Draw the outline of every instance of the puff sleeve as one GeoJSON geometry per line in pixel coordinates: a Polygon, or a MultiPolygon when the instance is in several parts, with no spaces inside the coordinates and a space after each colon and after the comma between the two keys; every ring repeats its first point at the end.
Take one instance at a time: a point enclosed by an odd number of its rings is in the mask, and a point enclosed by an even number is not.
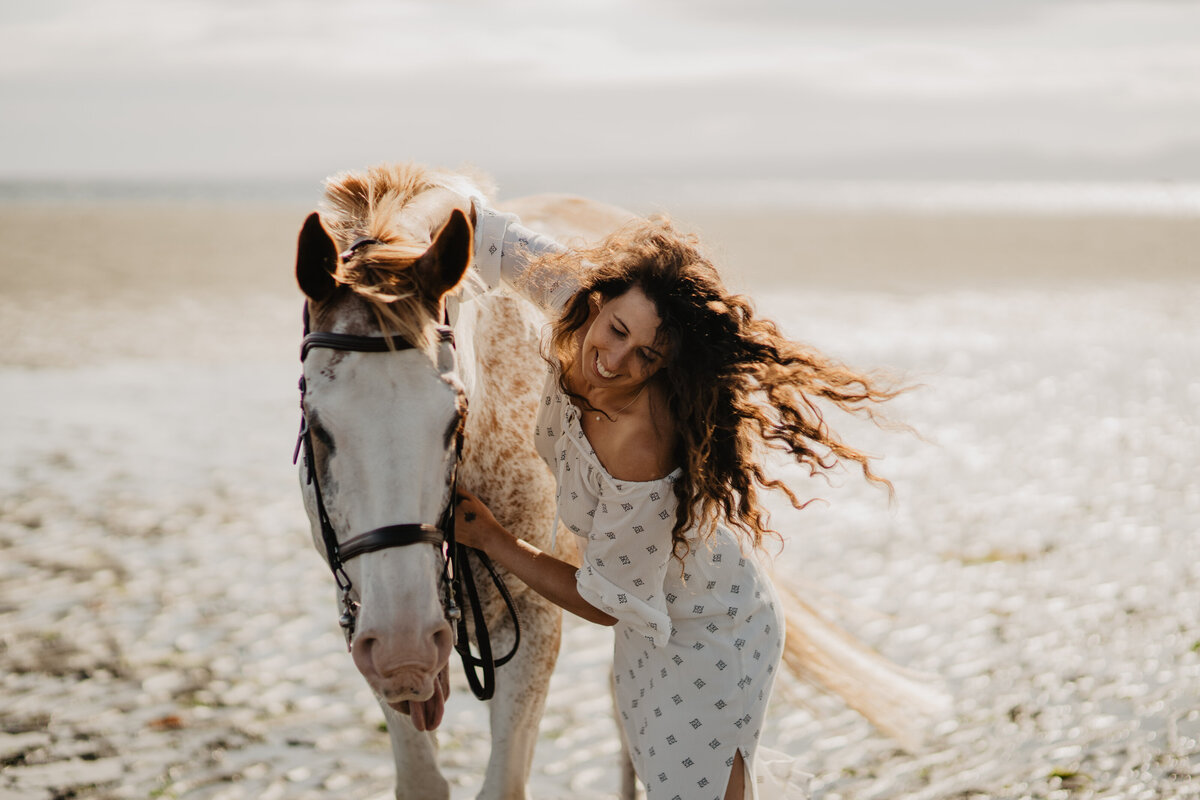
{"type": "Polygon", "coordinates": [[[497,288],[501,282],[508,284],[544,311],[556,312],[566,304],[578,289],[577,282],[571,277],[556,274],[547,270],[537,271],[530,263],[530,258],[545,253],[563,252],[567,249],[552,238],[537,233],[521,225],[516,215],[498,212],[475,199],[476,222],[474,248],[474,261],[480,275],[489,288],[497,288]]]}
{"type": "Polygon", "coordinates": [[[676,500],[669,480],[635,484],[610,483],[606,478],[601,483],[593,524],[582,555],[582,565],[576,574],[578,592],[585,600],[641,633],[655,648],[665,645],[671,633],[671,624],[665,600],[664,581],[671,556],[671,538],[676,500]]]}

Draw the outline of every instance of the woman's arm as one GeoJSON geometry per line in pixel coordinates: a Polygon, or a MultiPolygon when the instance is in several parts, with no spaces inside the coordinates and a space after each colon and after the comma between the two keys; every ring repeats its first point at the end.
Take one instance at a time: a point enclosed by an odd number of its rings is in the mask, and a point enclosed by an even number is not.
{"type": "Polygon", "coordinates": [[[590,604],[580,594],[577,587],[576,567],[551,555],[517,538],[501,526],[483,503],[470,493],[460,489],[456,508],[455,535],[458,542],[482,551],[541,595],[562,608],[588,621],[607,626],[614,625],[618,620],[590,604]]]}
{"type": "Polygon", "coordinates": [[[531,266],[531,260],[544,253],[560,253],[567,249],[552,238],[537,233],[523,226],[516,215],[499,212],[485,205],[478,200],[474,200],[475,221],[474,261],[477,269],[487,285],[495,289],[502,282],[518,290],[521,294],[547,312],[555,312],[562,308],[579,288],[575,276],[558,274],[531,266]]]}

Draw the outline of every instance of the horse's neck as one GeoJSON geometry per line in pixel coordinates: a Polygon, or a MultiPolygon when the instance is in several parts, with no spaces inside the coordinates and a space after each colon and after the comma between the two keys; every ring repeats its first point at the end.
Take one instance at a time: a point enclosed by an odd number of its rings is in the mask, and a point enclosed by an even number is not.
{"type": "Polygon", "coordinates": [[[527,395],[531,377],[541,375],[544,371],[538,348],[539,330],[544,321],[529,302],[505,292],[490,292],[461,305],[454,335],[458,343],[459,376],[468,394],[469,414],[490,419],[513,419],[514,425],[532,411],[533,400],[527,395]]]}

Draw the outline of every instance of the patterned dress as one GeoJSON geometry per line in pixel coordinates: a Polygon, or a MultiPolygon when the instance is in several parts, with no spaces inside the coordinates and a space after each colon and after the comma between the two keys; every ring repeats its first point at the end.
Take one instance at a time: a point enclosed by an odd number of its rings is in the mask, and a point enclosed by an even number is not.
{"type": "MultiPolygon", "coordinates": [[[[584,599],[615,618],[614,681],[621,723],[637,774],[646,786],[648,800],[721,800],[738,749],[752,772],[770,690],[783,653],[784,621],[774,593],[752,554],[743,554],[733,533],[719,526],[712,542],[697,543],[682,564],[670,554],[676,504],[673,486],[679,471],[658,480],[639,482],[615,480],[601,464],[583,432],[577,407],[560,391],[556,369],[550,369],[535,432],[538,451],[557,474],[559,518],[579,539],[583,563],[577,574],[577,586],[584,599]]],[[[765,774],[748,781],[748,798],[805,797],[801,776],[790,786],[767,790],[765,774]]]]}

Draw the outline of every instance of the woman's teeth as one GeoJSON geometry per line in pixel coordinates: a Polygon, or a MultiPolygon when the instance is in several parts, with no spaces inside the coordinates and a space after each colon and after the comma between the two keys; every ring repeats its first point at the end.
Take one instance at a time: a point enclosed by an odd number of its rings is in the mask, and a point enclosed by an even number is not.
{"type": "Polygon", "coordinates": [[[616,377],[616,373],[610,372],[604,368],[600,362],[599,356],[597,355],[595,362],[596,371],[604,378],[609,379],[616,377]]]}

